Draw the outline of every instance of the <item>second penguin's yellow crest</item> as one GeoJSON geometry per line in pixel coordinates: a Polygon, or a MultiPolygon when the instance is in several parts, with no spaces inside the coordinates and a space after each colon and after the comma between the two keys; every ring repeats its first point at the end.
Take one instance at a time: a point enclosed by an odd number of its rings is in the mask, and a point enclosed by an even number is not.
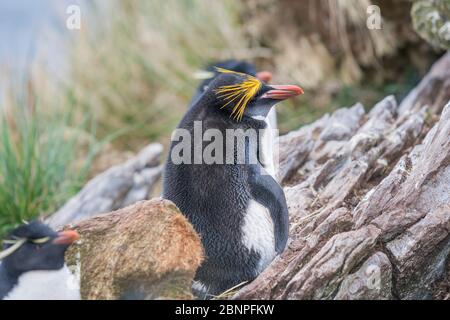
{"type": "Polygon", "coordinates": [[[236,101],[232,111],[231,116],[238,121],[242,119],[246,107],[251,99],[255,96],[262,86],[261,82],[256,78],[247,74],[216,67],[216,70],[221,73],[232,73],[240,75],[245,76],[245,80],[243,82],[236,84],[222,86],[215,90],[219,97],[222,98],[227,102],[221,107],[224,108],[236,101]]]}

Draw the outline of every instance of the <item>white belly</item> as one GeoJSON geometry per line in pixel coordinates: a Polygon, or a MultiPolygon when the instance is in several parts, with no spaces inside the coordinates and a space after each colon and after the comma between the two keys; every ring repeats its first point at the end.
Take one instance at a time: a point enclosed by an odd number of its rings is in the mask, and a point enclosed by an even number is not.
{"type": "Polygon", "coordinates": [[[275,245],[274,225],[268,209],[254,200],[250,200],[244,219],[244,223],[242,228],[243,240],[244,244],[249,250],[253,250],[260,255],[260,260],[258,266],[257,274],[263,271],[274,258],[276,256],[275,245]]]}
{"type": "Polygon", "coordinates": [[[34,271],[28,272],[20,276],[16,285],[4,300],[80,300],[79,282],[65,265],[62,269],[54,271],[34,271]]]}

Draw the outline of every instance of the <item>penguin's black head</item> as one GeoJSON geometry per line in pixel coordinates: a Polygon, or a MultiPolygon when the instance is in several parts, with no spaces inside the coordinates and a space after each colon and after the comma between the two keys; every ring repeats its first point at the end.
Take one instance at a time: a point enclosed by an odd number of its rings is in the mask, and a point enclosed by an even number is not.
{"type": "Polygon", "coordinates": [[[269,85],[250,75],[218,68],[220,74],[210,85],[207,92],[215,96],[215,107],[219,107],[224,113],[238,121],[242,120],[244,117],[257,119],[266,117],[272,107],[278,103],[288,98],[303,94],[303,90],[299,87],[294,85],[269,85]]]}
{"type": "Polygon", "coordinates": [[[217,68],[229,70],[250,75],[257,78],[263,82],[268,83],[272,78],[272,73],[268,71],[263,71],[257,72],[255,66],[251,63],[241,60],[235,60],[231,59],[217,62],[209,65],[205,70],[207,72],[202,72],[198,74],[198,78],[204,79],[200,85],[198,91],[203,92],[207,90],[209,85],[217,76],[221,74],[217,68]]]}
{"type": "Polygon", "coordinates": [[[22,225],[12,231],[4,241],[4,249],[0,254],[0,259],[9,272],[18,275],[29,271],[44,270],[60,270],[64,265],[64,254],[68,247],[79,238],[78,232],[70,230],[64,231],[58,233],[54,231],[46,225],[38,221],[32,221],[32,222],[22,225]]]}

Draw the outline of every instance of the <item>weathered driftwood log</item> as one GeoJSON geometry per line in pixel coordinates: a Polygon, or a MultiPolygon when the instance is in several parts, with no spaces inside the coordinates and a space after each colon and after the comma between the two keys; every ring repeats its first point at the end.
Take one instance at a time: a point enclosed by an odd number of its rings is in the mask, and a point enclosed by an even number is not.
{"type": "Polygon", "coordinates": [[[284,186],[290,212],[290,238],[287,249],[254,281],[240,290],[234,297],[238,299],[394,299],[430,298],[433,294],[433,284],[445,275],[450,249],[450,103],[450,53],[439,60],[415,90],[398,106],[393,97],[387,97],[366,114],[360,104],[340,110],[294,132],[279,138],[280,162],[278,178],[284,186]]]}
{"type": "Polygon", "coordinates": [[[73,228],[80,233],[80,240],[70,248],[66,255],[66,264],[79,275],[82,299],[185,299],[192,298],[191,286],[195,272],[202,260],[203,254],[200,239],[188,221],[170,201],[159,199],[153,199],[149,201],[142,201],[130,206],[108,214],[103,214],[76,224],[73,228]]]}
{"type": "Polygon", "coordinates": [[[53,228],[59,228],[67,224],[77,222],[91,217],[96,214],[108,212],[122,208],[138,201],[148,199],[149,195],[155,184],[161,176],[162,169],[160,165],[160,157],[163,149],[162,145],[156,143],[149,145],[133,158],[122,164],[113,167],[89,181],[83,189],[60,209],[56,213],[49,217],[48,222],[53,228]]]}

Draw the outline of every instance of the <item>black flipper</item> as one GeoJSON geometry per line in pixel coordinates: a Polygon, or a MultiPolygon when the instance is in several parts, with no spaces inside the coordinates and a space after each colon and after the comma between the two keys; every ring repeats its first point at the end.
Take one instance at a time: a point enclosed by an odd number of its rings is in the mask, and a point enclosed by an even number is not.
{"type": "Polygon", "coordinates": [[[288,210],[284,193],[279,184],[259,165],[251,165],[251,173],[249,179],[250,187],[250,191],[253,199],[265,207],[270,211],[271,217],[274,223],[275,243],[275,249],[278,254],[284,250],[287,242],[289,230],[289,219],[288,210]]]}

